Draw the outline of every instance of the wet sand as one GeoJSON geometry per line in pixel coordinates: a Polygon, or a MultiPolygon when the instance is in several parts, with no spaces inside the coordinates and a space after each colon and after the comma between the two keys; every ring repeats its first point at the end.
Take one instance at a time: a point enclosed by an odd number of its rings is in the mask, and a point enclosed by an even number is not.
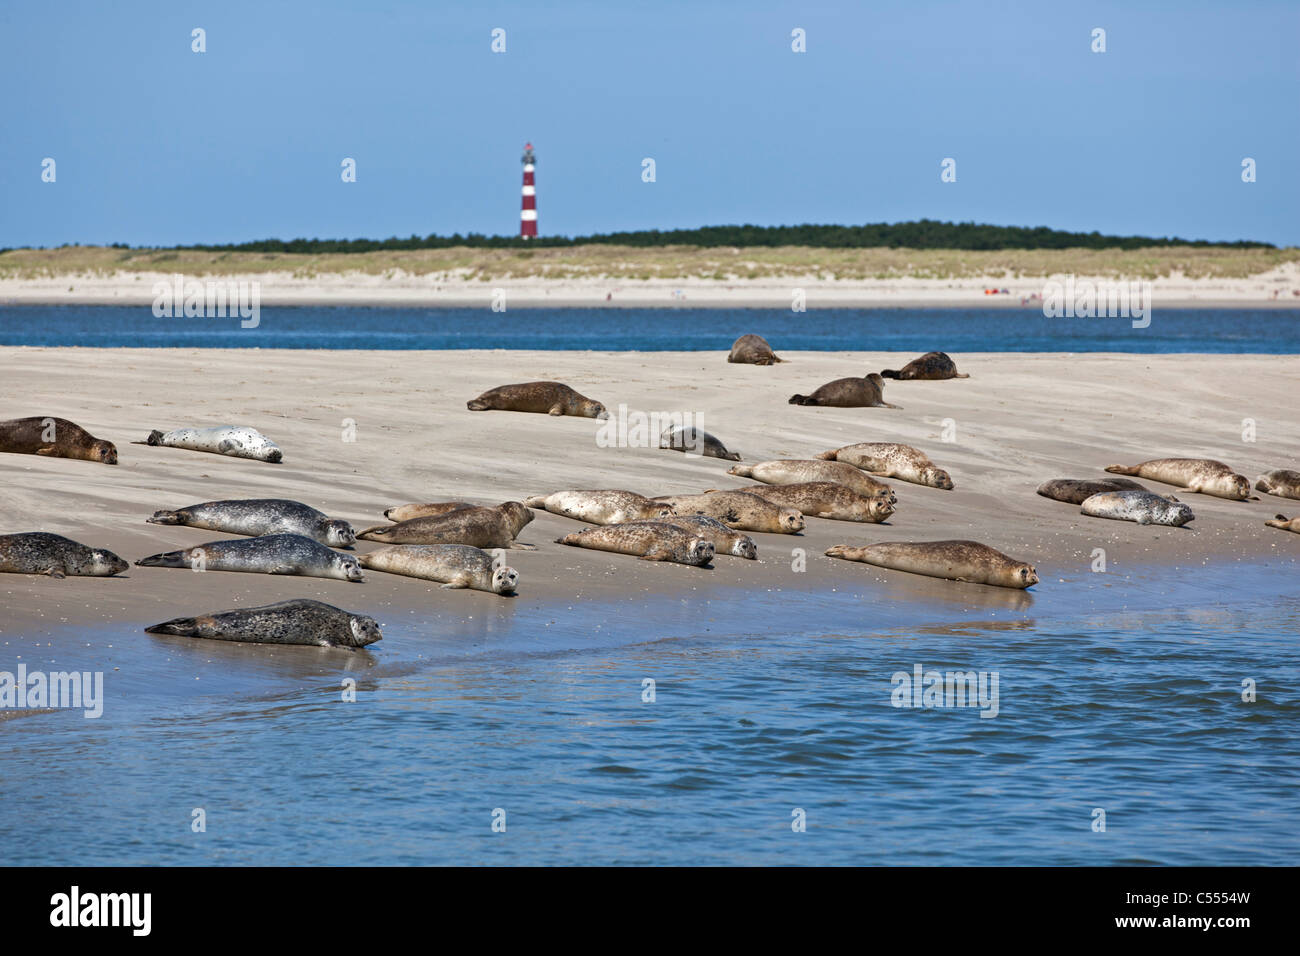
{"type": "Polygon", "coordinates": [[[598,421],[503,412],[469,413],[464,403],[489,387],[515,381],[559,379],[616,410],[690,413],[747,461],[806,457],[857,440],[916,444],[953,475],[957,489],[944,492],[891,479],[900,504],[887,525],[809,519],[802,536],[758,534],[759,562],[720,556],[709,570],[654,563],[554,544],[579,522],[542,513],[519,536],[539,550],[508,553],[522,580],[518,598],[440,589],[433,583],[368,571],[365,584],[319,579],[133,567],[119,579],[87,579],[0,575],[1,636],[27,640],[76,628],[152,623],[176,616],[306,596],[392,622],[415,621],[433,628],[489,618],[506,629],[521,611],[562,611],[572,603],[598,601],[642,615],[648,599],[692,603],[751,590],[798,593],[800,601],[864,586],[899,600],[1011,609],[1089,573],[1094,549],[1104,548],[1110,573],[1141,577],[1142,568],[1241,562],[1296,564],[1300,537],[1263,526],[1265,518],[1300,511],[1300,503],[1272,497],[1245,503],[1187,494],[1198,518],[1182,530],[1083,517],[1075,507],[1036,496],[1037,484],[1054,477],[1101,477],[1105,465],[1167,456],[1216,457],[1251,479],[1272,468],[1297,468],[1300,426],[1292,416],[1300,359],[1263,356],[968,354],[954,356],[970,380],[887,383],[886,398],[903,409],[821,409],[787,405],[787,398],[835,378],[899,365],[914,356],[885,353],[788,353],[789,362],[770,368],[728,365],[724,353],[390,352],[0,348],[3,418],[50,414],[70,419],[119,446],[119,466],[0,454],[0,532],[45,530],[111,549],[130,560],[227,535],[144,523],[152,511],[221,498],[288,496],[364,527],[385,523],[383,509],[400,503],[461,498],[489,503],[567,488],[619,487],[654,495],[747,485],[725,472],[732,463],[644,447],[600,447],[598,421]],[[823,557],[830,544],[971,537],[1037,565],[1042,581],[1030,595],[916,577],[823,557]],[[280,444],[286,459],[277,465],[136,444],[152,429],[227,423],[252,424],[280,444]],[[792,549],[806,550],[807,572],[792,571],[792,549]],[[1253,419],[1257,441],[1243,441],[1243,419],[1253,419]],[[355,442],[343,440],[347,419],[355,420],[355,442]],[[947,418],[955,441],[942,441],[947,418]]]}

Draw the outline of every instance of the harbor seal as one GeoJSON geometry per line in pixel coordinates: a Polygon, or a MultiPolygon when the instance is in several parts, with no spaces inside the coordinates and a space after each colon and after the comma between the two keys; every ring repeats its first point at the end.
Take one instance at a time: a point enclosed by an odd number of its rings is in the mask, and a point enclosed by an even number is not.
{"type": "Polygon", "coordinates": [[[695,427],[677,426],[669,426],[660,436],[659,448],[692,453],[702,456],[734,461],[741,461],[741,456],[737,453],[729,451],[721,441],[709,433],[695,427]]]}
{"type": "Polygon", "coordinates": [[[885,378],[904,380],[937,380],[970,378],[968,374],[957,373],[955,362],[944,352],[932,351],[910,362],[900,370],[883,370],[880,374],[885,378]]]}
{"type": "Polygon", "coordinates": [[[467,403],[467,408],[472,411],[493,410],[505,410],[536,413],[544,413],[554,416],[565,415],[598,419],[608,419],[609,415],[604,405],[583,396],[570,387],[561,383],[549,381],[541,381],[501,386],[489,390],[467,403]]]}
{"type": "Polygon", "coordinates": [[[0,452],[35,455],[92,461],[113,465],[118,463],[117,450],[112,442],[96,438],[84,429],[69,420],[50,416],[37,416],[4,421],[0,421],[0,452]]]}
{"type": "Polygon", "coordinates": [[[350,548],[355,540],[355,532],[348,521],[330,518],[322,512],[303,503],[286,499],[247,499],[206,502],[174,510],[158,510],[146,522],[164,525],[179,525],[229,533],[253,536],[287,533],[303,535],[329,547],[350,548]]]}
{"type": "Polygon", "coordinates": [[[165,432],[152,430],[143,444],[153,446],[172,447],[274,463],[282,462],[282,452],[277,445],[254,428],[246,426],[224,425],[205,428],[184,427],[165,432]]]}
{"type": "Polygon", "coordinates": [[[645,520],[655,520],[672,515],[672,507],[630,491],[614,489],[601,490],[572,490],[528,497],[524,502],[529,507],[598,525],[609,525],[645,520]]]}
{"type": "Polygon", "coordinates": [[[738,530],[789,534],[797,534],[805,528],[804,516],[796,508],[782,507],[746,492],[715,492],[709,494],[664,496],[653,499],[669,504],[678,515],[703,514],[716,519],[728,527],[738,530]]]}
{"type": "Polygon", "coordinates": [[[937,467],[923,452],[910,445],[884,442],[868,442],[845,446],[818,454],[817,459],[843,462],[875,475],[894,478],[943,490],[953,490],[954,484],[948,472],[937,467]]]}
{"type": "Polygon", "coordinates": [[[1139,477],[1179,486],[1181,490],[1191,493],[1200,493],[1232,500],[1248,500],[1252,499],[1250,481],[1243,476],[1235,473],[1224,463],[1208,459],[1171,458],[1150,460],[1134,466],[1112,465],[1105,468],[1105,472],[1139,477]]]}
{"type": "Polygon", "coordinates": [[[393,507],[384,511],[384,516],[394,522],[404,521],[419,517],[432,517],[467,508],[479,507],[471,503],[460,501],[450,501],[433,503],[412,503],[393,507]]]}
{"type": "Polygon", "coordinates": [[[790,484],[827,481],[841,484],[866,497],[884,498],[892,504],[898,501],[892,487],[870,477],[860,469],[844,462],[817,460],[774,460],[748,465],[737,465],[727,470],[729,474],[741,477],[748,477],[767,484],[790,484]]]}
{"type": "Polygon", "coordinates": [[[726,554],[753,560],[757,559],[757,546],[751,537],[728,527],[716,519],[703,514],[673,515],[662,520],[706,540],[710,541],[715,549],[715,554],[726,554]]]}
{"type": "Polygon", "coordinates": [[[1127,490],[1103,492],[1093,495],[1081,502],[1081,513],[1095,517],[1133,521],[1141,525],[1153,524],[1180,527],[1195,519],[1191,507],[1171,497],[1160,496],[1147,490],[1127,490]]]}
{"type": "Polygon", "coordinates": [[[894,505],[887,498],[867,497],[837,482],[802,482],[788,485],[755,485],[729,490],[758,496],[779,506],[795,508],[805,515],[828,519],[875,523],[883,522],[894,513],[894,505]]]}
{"type": "Polygon", "coordinates": [[[358,649],[382,640],[381,628],[373,618],[348,612],[316,600],[296,599],[258,607],[222,611],[195,617],[178,618],[145,628],[146,633],[237,642],[332,647],[358,649]]]}
{"type": "Polygon", "coordinates": [[[59,535],[42,531],[0,535],[0,573],[45,574],[57,579],[67,576],[112,576],[128,569],[130,564],[111,551],[91,547],[59,535]]]}
{"type": "Polygon", "coordinates": [[[727,361],[731,363],[767,366],[785,361],[775,355],[768,342],[761,336],[754,334],[744,334],[733,343],[727,361]]]}
{"type": "Polygon", "coordinates": [[[591,549],[638,556],[642,561],[667,561],[695,566],[707,565],[714,557],[715,549],[711,541],[676,526],[658,521],[644,521],[590,528],[555,539],[557,543],[591,549]]]}
{"type": "Polygon", "coordinates": [[[1037,584],[1039,579],[1033,566],[1010,557],[984,544],[966,540],[931,542],[888,542],[859,547],[838,544],[825,552],[827,556],[858,561],[880,567],[953,580],[1010,588],[1023,589],[1037,584]]]}
{"type": "Polygon", "coordinates": [[[1265,493],[1285,498],[1300,499],[1300,472],[1283,469],[1278,469],[1263,474],[1257,480],[1255,489],[1265,493]]]}
{"type": "Polygon", "coordinates": [[[364,568],[440,582],[444,589],[470,588],[499,594],[514,593],[518,583],[518,572],[513,568],[506,566],[495,567],[493,556],[478,548],[457,544],[440,544],[436,545],[397,545],[384,547],[357,557],[364,568]]]}
{"type": "Polygon", "coordinates": [[[1289,519],[1279,513],[1274,519],[1266,520],[1265,525],[1296,533],[1300,533],[1300,517],[1289,519]]]}
{"type": "Polygon", "coordinates": [[[379,541],[388,544],[462,544],[484,549],[505,549],[534,550],[533,546],[519,543],[514,540],[523,527],[534,519],[533,512],[520,502],[511,501],[495,507],[474,507],[458,509],[439,515],[414,518],[386,526],[377,526],[358,533],[358,539],[379,541]]]}
{"type": "Polygon", "coordinates": [[[1061,479],[1048,480],[1038,487],[1037,494],[1058,501],[1077,505],[1093,495],[1109,492],[1130,490],[1148,491],[1144,486],[1125,478],[1107,479],[1061,479]]]}
{"type": "Polygon", "coordinates": [[[810,395],[795,394],[788,400],[788,404],[831,407],[882,407],[901,410],[901,406],[893,405],[883,400],[883,380],[879,374],[872,373],[862,378],[853,377],[837,379],[819,387],[810,395]]]}
{"type": "Polygon", "coordinates": [[[136,566],[174,568],[211,571],[233,571],[331,578],[361,583],[365,576],[356,557],[337,552],[301,534],[279,533],[237,540],[223,540],[204,543],[191,548],[152,555],[136,561],[136,566]]]}

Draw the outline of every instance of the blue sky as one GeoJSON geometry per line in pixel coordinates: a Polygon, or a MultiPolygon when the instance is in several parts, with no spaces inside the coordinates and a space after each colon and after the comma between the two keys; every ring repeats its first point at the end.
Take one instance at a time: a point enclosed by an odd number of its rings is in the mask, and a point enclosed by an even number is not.
{"type": "Polygon", "coordinates": [[[518,232],[521,146],[535,143],[540,233],[554,235],[731,223],[854,223],[934,218],[1103,232],[1300,243],[1300,3],[960,3],[465,2],[48,2],[0,5],[0,81],[5,92],[0,143],[0,246],[122,242],[153,245],[257,239],[518,232]],[[357,160],[357,183],[340,181],[342,158],[357,160]],[[193,27],[206,29],[207,53],[190,52],[193,27]],[[1106,29],[1107,53],[1090,52],[1091,30],[1106,29]],[[957,160],[957,182],[939,181],[944,157],[957,160]],[[1242,158],[1257,160],[1257,182],[1241,182],[1242,158]],[[489,50],[495,27],[506,29],[506,54],[489,50]],[[807,53],[791,52],[793,28],[806,30],[807,53]],[[57,182],[41,182],[43,158],[55,158],[57,182]],[[656,159],[656,183],[640,179],[645,156],[656,159]]]}

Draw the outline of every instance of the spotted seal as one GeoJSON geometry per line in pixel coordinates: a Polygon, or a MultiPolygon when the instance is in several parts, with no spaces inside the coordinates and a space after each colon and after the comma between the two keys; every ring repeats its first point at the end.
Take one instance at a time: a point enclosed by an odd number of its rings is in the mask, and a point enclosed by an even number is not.
{"type": "Polygon", "coordinates": [[[945,490],[952,490],[954,485],[949,473],[935,465],[926,454],[910,445],[885,442],[868,442],[845,446],[818,454],[817,459],[844,462],[869,473],[945,490]]]}
{"type": "Polygon", "coordinates": [[[449,501],[432,503],[412,503],[393,507],[384,511],[384,516],[394,522],[404,521],[419,517],[432,517],[467,508],[479,507],[471,503],[462,501],[449,501]]]}
{"type": "Polygon", "coordinates": [[[203,428],[184,427],[165,432],[153,429],[143,443],[152,446],[171,447],[255,460],[271,463],[281,463],[283,455],[279,447],[256,429],[248,426],[225,425],[203,428]]]}
{"type": "Polygon", "coordinates": [[[1161,496],[1148,491],[1131,489],[1094,494],[1081,503],[1081,513],[1095,517],[1133,521],[1142,525],[1154,524],[1180,527],[1195,519],[1191,507],[1171,497],[1161,496]]]}
{"type": "Polygon", "coordinates": [[[813,482],[833,482],[841,484],[866,497],[879,497],[896,504],[896,495],[888,484],[877,481],[858,468],[845,462],[815,460],[777,460],[761,462],[751,465],[737,465],[727,470],[729,474],[741,477],[748,477],[767,484],[791,484],[813,482]]]}
{"type": "Polygon", "coordinates": [[[0,535],[0,572],[31,574],[45,574],[55,578],[70,576],[113,576],[130,568],[127,562],[109,550],[91,547],[59,535],[42,531],[0,535]]]}
{"type": "Polygon", "coordinates": [[[358,533],[357,538],[391,544],[464,544],[483,549],[505,549],[534,550],[533,546],[514,541],[521,529],[534,519],[533,512],[519,501],[509,501],[495,507],[475,507],[456,509],[443,514],[410,519],[387,526],[376,526],[358,533]]]}
{"type": "Polygon", "coordinates": [[[1178,486],[1184,491],[1191,493],[1200,493],[1232,500],[1247,500],[1252,499],[1250,481],[1245,477],[1235,473],[1225,464],[1215,460],[1174,458],[1149,460],[1134,466],[1112,465],[1106,467],[1105,472],[1144,478],[1178,486]]]}
{"type": "Polygon", "coordinates": [[[1259,476],[1255,485],[1255,489],[1268,494],[1291,499],[1300,499],[1300,472],[1284,469],[1277,469],[1259,476]]]}
{"type": "Polygon", "coordinates": [[[757,559],[757,546],[751,537],[728,527],[716,519],[703,514],[673,515],[661,520],[711,542],[714,546],[716,554],[726,554],[753,560],[757,559]]]}
{"type": "Polygon", "coordinates": [[[335,551],[301,534],[280,533],[242,539],[207,542],[190,548],[152,555],[136,561],[136,566],[149,567],[179,568],[208,571],[233,571],[332,578],[355,582],[364,581],[364,573],[356,557],[335,551]]]}
{"type": "Polygon", "coordinates": [[[381,548],[358,556],[359,561],[364,568],[440,582],[444,589],[468,588],[499,594],[514,593],[518,583],[518,573],[514,568],[502,565],[497,567],[492,555],[476,547],[457,544],[439,544],[435,545],[395,545],[381,548]]]}
{"type": "Polygon", "coordinates": [[[642,520],[656,520],[672,514],[672,507],[630,491],[614,489],[564,491],[528,497],[524,503],[530,507],[563,516],[600,525],[618,524],[642,520]]]}
{"type": "Polygon", "coordinates": [[[565,415],[598,419],[608,419],[608,413],[604,405],[599,402],[586,398],[570,387],[561,383],[549,381],[542,381],[501,386],[488,390],[466,404],[471,411],[502,410],[548,414],[554,416],[565,415]]]}
{"type": "Polygon", "coordinates": [[[215,612],[203,616],[177,618],[146,628],[146,633],[237,642],[349,648],[356,649],[370,645],[382,639],[380,627],[373,618],[348,612],[316,600],[296,599],[263,606],[215,612]]]}
{"type": "Polygon", "coordinates": [[[245,499],[205,502],[174,510],[158,510],[146,521],[150,523],[165,525],[180,525],[214,531],[253,536],[287,533],[303,535],[329,547],[350,548],[355,540],[355,533],[350,523],[341,519],[332,519],[318,510],[300,502],[286,499],[245,499]]]}
{"type": "Polygon", "coordinates": [[[654,500],[670,504],[677,514],[703,514],[714,518],[732,529],[772,533],[797,534],[805,528],[804,517],[797,509],[779,506],[760,497],[742,492],[715,492],[710,494],[661,496],[654,500]]]}
{"type": "Polygon", "coordinates": [[[69,420],[50,416],[37,416],[4,421],[0,421],[0,452],[84,460],[114,465],[118,463],[117,449],[112,442],[96,438],[84,429],[69,420]]]}
{"type": "Polygon", "coordinates": [[[833,546],[825,552],[827,556],[862,562],[880,567],[953,580],[1020,589],[1031,587],[1039,581],[1034,567],[978,542],[962,540],[931,542],[889,542],[857,547],[846,545],[833,546]]]}
{"type": "Polygon", "coordinates": [[[714,558],[715,548],[711,541],[684,529],[661,521],[641,521],[589,528],[556,539],[556,543],[591,549],[638,556],[642,561],[667,561],[696,566],[706,565],[714,558]]]}
{"type": "Polygon", "coordinates": [[[787,485],[755,485],[729,490],[755,495],[780,506],[795,508],[805,515],[826,519],[876,523],[884,522],[895,510],[894,504],[887,498],[865,496],[841,484],[834,482],[803,482],[787,485]]]}

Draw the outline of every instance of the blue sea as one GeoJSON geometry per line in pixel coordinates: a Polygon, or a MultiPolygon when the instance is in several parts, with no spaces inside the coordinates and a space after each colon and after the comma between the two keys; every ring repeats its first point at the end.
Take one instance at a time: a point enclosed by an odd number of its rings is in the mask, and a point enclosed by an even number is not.
{"type": "Polygon", "coordinates": [[[1145,353],[1300,353],[1300,309],[1155,309],[1148,328],[1134,328],[1127,318],[1046,318],[1038,308],[935,309],[831,309],[807,311],[693,308],[685,306],[659,309],[528,308],[493,314],[488,308],[263,307],[257,328],[242,329],[238,318],[156,318],[148,306],[0,306],[0,345],[120,347],[351,349],[597,349],[607,351],[727,350],[738,335],[758,331],[778,350],[897,351],[922,353],[937,348],[950,353],[1039,351],[1062,352],[1115,351],[1145,353]]]}

